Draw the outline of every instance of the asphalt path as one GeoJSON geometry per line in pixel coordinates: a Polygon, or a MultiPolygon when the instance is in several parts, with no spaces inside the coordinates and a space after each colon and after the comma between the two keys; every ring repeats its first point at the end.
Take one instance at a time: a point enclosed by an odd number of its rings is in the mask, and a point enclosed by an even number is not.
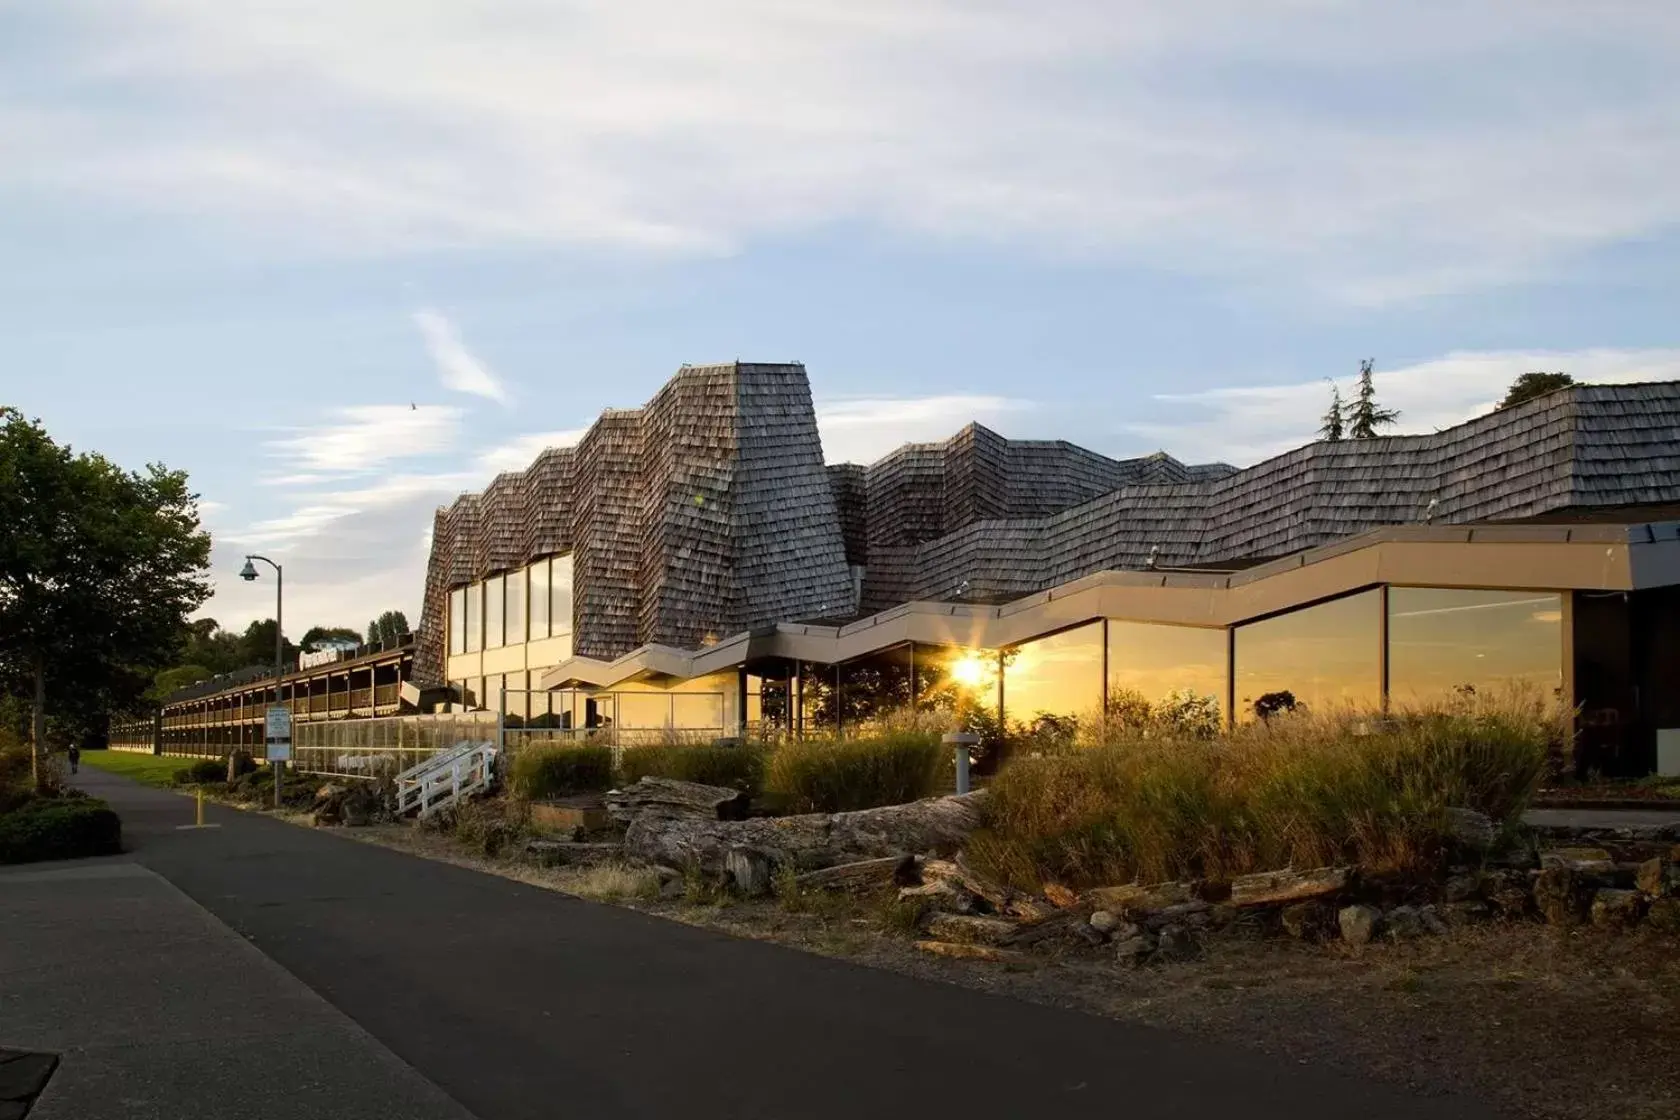
{"type": "Polygon", "coordinates": [[[207,812],[216,829],[180,830],[191,816],[190,800],[86,768],[77,783],[119,810],[134,859],[160,874],[278,963],[481,1120],[552,1117],[754,1120],[958,1117],[975,1120],[1069,1115],[1306,1120],[1492,1116],[1473,1101],[1420,1097],[1317,1065],[1280,1060],[1237,1046],[1030,1004],[739,939],[217,806],[207,812]]]}

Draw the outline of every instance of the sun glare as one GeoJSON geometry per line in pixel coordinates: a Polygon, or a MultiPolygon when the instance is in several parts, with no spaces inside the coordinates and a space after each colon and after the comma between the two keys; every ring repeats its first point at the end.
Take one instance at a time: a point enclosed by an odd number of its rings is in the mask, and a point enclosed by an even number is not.
{"type": "Polygon", "coordinates": [[[963,655],[951,664],[950,675],[954,682],[966,688],[978,688],[985,684],[995,671],[995,663],[973,652],[963,655]]]}

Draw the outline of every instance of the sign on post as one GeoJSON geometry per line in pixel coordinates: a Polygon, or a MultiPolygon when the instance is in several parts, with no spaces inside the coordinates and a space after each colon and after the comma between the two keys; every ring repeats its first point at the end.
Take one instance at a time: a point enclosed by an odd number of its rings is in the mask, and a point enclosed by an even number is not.
{"type": "Polygon", "coordinates": [[[266,760],[270,762],[289,762],[291,758],[291,713],[287,707],[275,705],[267,708],[265,713],[266,739],[266,760]]]}

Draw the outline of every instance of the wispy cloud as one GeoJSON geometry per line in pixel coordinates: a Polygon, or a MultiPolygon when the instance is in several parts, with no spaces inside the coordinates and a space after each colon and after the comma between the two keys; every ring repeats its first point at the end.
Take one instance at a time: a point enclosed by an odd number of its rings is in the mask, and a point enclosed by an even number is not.
{"type": "Polygon", "coordinates": [[[423,309],[412,314],[413,320],[421,333],[427,350],[436,365],[442,384],[449,389],[486,398],[505,405],[509,399],[504,385],[484,363],[466,347],[453,323],[439,311],[423,309]]]}
{"type": "Polygon", "coordinates": [[[1527,0],[1511,3],[1260,0],[812,0],[780,5],[754,0],[490,0],[465,6],[350,0],[328,5],[238,5],[219,0],[134,0],[121,8],[69,0],[36,8],[30,54],[78,80],[15,86],[0,131],[10,144],[0,183],[109,193],[132,205],[223,216],[253,231],[281,230],[288,248],[335,252],[530,243],[590,243],[641,252],[721,252],[762,237],[853,221],[924,236],[995,242],[1309,289],[1332,299],[1378,303],[1531,277],[1582,251],[1652,234],[1680,220],[1680,6],[1655,0],[1527,0]]]}
{"type": "Polygon", "coordinates": [[[567,430],[526,434],[501,441],[494,447],[476,456],[475,465],[479,471],[493,475],[508,471],[521,471],[529,467],[544,450],[573,446],[587,433],[587,427],[567,430]]]}
{"type": "Polygon", "coordinates": [[[297,471],[269,479],[275,485],[309,485],[344,476],[365,473],[391,461],[446,451],[454,445],[462,416],[461,410],[444,406],[407,404],[354,406],[334,410],[324,426],[269,442],[270,449],[297,471]]]}
{"type": "MultiPolygon", "coordinates": [[[[1375,384],[1381,405],[1401,410],[1402,416],[1394,432],[1426,432],[1453,425],[1491,410],[1518,376],[1530,371],[1564,371],[1583,382],[1620,383],[1680,379],[1680,349],[1597,349],[1577,351],[1517,351],[1457,352],[1407,367],[1375,370],[1375,384]]],[[[1222,460],[1244,466],[1314,440],[1331,397],[1330,381],[1320,380],[1268,386],[1220,389],[1192,394],[1161,394],[1155,398],[1192,414],[1185,421],[1129,425],[1123,430],[1146,437],[1183,460],[1222,460]]],[[[1336,379],[1345,399],[1351,396],[1357,378],[1336,379]]]]}
{"type": "Polygon", "coordinates": [[[907,442],[925,442],[947,438],[969,422],[996,424],[1002,419],[1033,407],[1032,402],[994,395],[945,394],[918,397],[833,399],[816,402],[817,422],[827,462],[872,462],[907,442]]]}

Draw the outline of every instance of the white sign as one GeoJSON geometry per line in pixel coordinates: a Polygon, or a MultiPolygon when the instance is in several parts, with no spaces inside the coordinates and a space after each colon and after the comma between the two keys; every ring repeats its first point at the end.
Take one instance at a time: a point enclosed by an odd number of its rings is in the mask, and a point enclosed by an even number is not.
{"type": "Polygon", "coordinates": [[[279,740],[289,743],[291,736],[291,714],[287,707],[276,705],[266,708],[266,738],[270,743],[279,740]]]}

